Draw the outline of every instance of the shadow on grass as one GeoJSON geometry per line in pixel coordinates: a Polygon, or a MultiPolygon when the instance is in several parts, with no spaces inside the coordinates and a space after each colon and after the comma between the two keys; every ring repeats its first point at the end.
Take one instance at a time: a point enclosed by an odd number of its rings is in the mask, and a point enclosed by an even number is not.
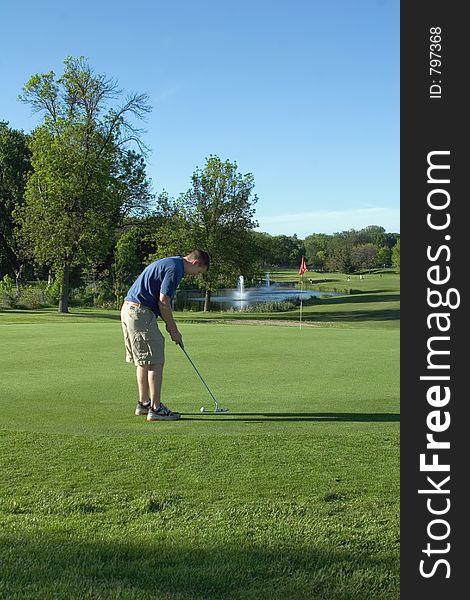
{"type": "Polygon", "coordinates": [[[1,310],[0,308],[0,313],[5,314],[48,314],[57,313],[57,311],[53,311],[50,309],[39,309],[35,310],[29,309],[18,309],[2,308],[1,310]]]}
{"type": "MultiPolygon", "coordinates": [[[[360,303],[385,302],[400,301],[400,294],[390,293],[377,293],[361,292],[357,295],[347,296],[333,296],[328,298],[314,297],[305,301],[303,305],[342,304],[347,304],[351,303],[355,304],[360,303]]],[[[380,290],[376,290],[375,292],[380,292],[380,290]]]]}
{"type": "Polygon", "coordinates": [[[236,419],[229,420],[248,422],[253,421],[285,421],[306,422],[313,421],[322,422],[326,421],[345,422],[400,422],[400,414],[392,413],[335,413],[327,412],[305,413],[237,413],[228,412],[216,414],[209,411],[206,413],[183,413],[182,418],[186,420],[197,420],[201,419],[208,420],[216,419],[219,420],[225,415],[231,418],[236,416],[236,419]],[[193,418],[198,416],[198,419],[193,418]]]}
{"type": "Polygon", "coordinates": [[[93,312],[93,308],[88,312],[82,309],[74,310],[73,308],[67,313],[60,313],[55,309],[45,308],[43,309],[6,309],[4,310],[0,309],[0,314],[16,314],[26,316],[31,315],[52,316],[65,319],[70,318],[76,318],[101,319],[120,320],[120,314],[117,310],[115,314],[103,312],[93,312]]]}
{"type": "MultiPolygon", "coordinates": [[[[349,322],[384,321],[399,321],[400,317],[400,309],[388,309],[376,310],[373,309],[369,310],[332,311],[324,312],[303,312],[302,318],[302,322],[313,323],[349,322]]],[[[245,321],[268,321],[281,323],[285,321],[291,322],[299,319],[298,311],[295,313],[251,313],[247,312],[243,313],[219,313],[213,318],[219,320],[229,320],[232,322],[237,321],[241,323],[245,321]]],[[[201,323],[211,323],[211,317],[203,318],[198,317],[186,319],[188,322],[201,323]]]]}
{"type": "Polygon", "coordinates": [[[126,598],[137,600],[240,600],[247,599],[305,600],[313,598],[317,600],[372,600],[397,598],[399,586],[399,561],[397,548],[378,548],[375,555],[360,549],[315,549],[313,539],[295,545],[281,542],[271,549],[241,537],[238,545],[232,542],[211,543],[202,539],[198,542],[196,528],[187,546],[172,540],[172,525],[170,521],[148,523],[157,538],[154,542],[104,541],[83,541],[74,537],[40,533],[33,538],[23,534],[4,536],[0,554],[2,565],[2,592],[11,600],[28,598],[80,600],[126,598]]]}
{"type": "MultiPolygon", "coordinates": [[[[370,309],[372,310],[356,311],[334,311],[310,313],[303,312],[302,321],[313,322],[322,322],[341,321],[352,322],[375,321],[385,321],[400,320],[400,309],[388,309],[378,310],[370,309]]],[[[292,320],[292,315],[280,317],[280,320],[285,319],[292,320]]]]}
{"type": "Polygon", "coordinates": [[[116,321],[120,321],[120,313],[116,311],[116,314],[105,313],[79,312],[72,311],[68,314],[73,317],[85,318],[96,319],[107,319],[116,321]]]}

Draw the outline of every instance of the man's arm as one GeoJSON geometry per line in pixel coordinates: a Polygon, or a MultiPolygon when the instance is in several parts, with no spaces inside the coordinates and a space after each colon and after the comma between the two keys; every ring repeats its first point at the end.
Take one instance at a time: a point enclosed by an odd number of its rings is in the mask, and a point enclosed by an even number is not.
{"type": "Polygon", "coordinates": [[[177,344],[182,344],[182,337],[180,333],[174,320],[171,305],[171,298],[164,294],[160,293],[158,305],[160,314],[166,325],[166,329],[170,336],[172,340],[177,344]]]}

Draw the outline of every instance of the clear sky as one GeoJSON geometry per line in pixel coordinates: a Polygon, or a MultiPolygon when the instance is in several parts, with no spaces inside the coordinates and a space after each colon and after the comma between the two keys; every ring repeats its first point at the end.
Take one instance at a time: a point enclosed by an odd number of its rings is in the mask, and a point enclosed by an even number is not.
{"type": "Polygon", "coordinates": [[[153,150],[148,158],[148,171],[155,193],[166,190],[172,198],[189,189],[191,173],[211,154],[237,162],[240,173],[253,172],[257,196],[256,215],[261,231],[304,237],[312,233],[329,233],[378,224],[390,232],[399,232],[399,0],[141,0],[135,3],[121,0],[33,1],[1,0],[0,5],[0,120],[7,120],[11,127],[30,132],[38,121],[29,108],[16,99],[31,74],[53,71],[60,76],[65,56],[85,56],[96,73],[115,78],[126,92],[147,92],[153,109],[145,125],[144,141],[153,150]]]}

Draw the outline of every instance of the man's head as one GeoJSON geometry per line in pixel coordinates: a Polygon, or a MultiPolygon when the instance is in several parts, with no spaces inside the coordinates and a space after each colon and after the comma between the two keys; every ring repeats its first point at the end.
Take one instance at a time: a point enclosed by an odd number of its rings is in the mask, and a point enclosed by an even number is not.
{"type": "Polygon", "coordinates": [[[204,250],[198,249],[191,251],[188,255],[184,257],[184,263],[185,273],[193,275],[207,272],[209,268],[210,264],[210,255],[204,250]]]}

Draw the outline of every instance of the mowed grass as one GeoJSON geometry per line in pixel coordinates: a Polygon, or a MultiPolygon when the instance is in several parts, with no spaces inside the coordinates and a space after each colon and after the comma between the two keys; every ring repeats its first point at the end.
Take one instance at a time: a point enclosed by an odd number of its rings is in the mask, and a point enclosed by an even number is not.
{"type": "Polygon", "coordinates": [[[149,423],[133,415],[136,399],[134,367],[123,362],[123,345],[117,313],[84,311],[63,317],[47,311],[0,314],[1,414],[0,454],[2,482],[0,497],[0,597],[11,599],[160,599],[164,600],[251,599],[385,600],[399,598],[399,330],[377,320],[372,325],[306,328],[187,322],[178,315],[187,351],[221,404],[231,410],[225,414],[200,414],[199,407],[213,408],[211,399],[181,350],[168,341],[163,400],[173,409],[184,413],[180,422],[149,423]]]}

